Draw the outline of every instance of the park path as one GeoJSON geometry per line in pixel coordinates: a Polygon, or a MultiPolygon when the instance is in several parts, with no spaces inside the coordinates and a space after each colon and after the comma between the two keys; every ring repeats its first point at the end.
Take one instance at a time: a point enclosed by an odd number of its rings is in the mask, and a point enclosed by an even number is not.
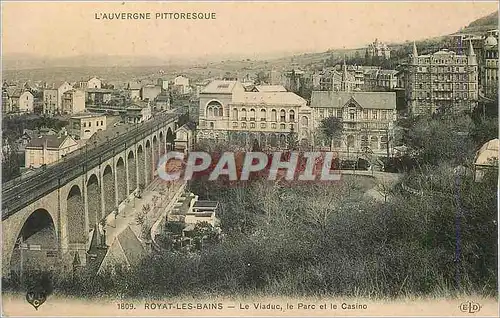
{"type": "Polygon", "coordinates": [[[365,192],[365,197],[370,197],[380,202],[385,202],[390,196],[389,192],[394,186],[398,181],[401,178],[402,174],[396,173],[392,173],[377,171],[341,170],[341,174],[356,175],[361,175],[373,177],[377,183],[375,187],[372,188],[365,192]]]}

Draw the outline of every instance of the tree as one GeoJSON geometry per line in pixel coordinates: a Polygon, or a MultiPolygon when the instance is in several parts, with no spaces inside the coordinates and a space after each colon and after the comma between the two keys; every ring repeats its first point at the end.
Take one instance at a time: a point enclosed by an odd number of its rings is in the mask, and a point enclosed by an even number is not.
{"type": "Polygon", "coordinates": [[[256,138],[255,140],[254,138],[252,148],[252,152],[259,152],[263,150],[261,148],[259,142],[256,138]]]}
{"type": "Polygon", "coordinates": [[[287,141],[288,149],[292,150],[296,150],[298,146],[298,139],[297,135],[294,130],[294,126],[292,124],[290,131],[290,132],[287,137],[287,141]]]}
{"type": "Polygon", "coordinates": [[[343,130],[343,125],[342,120],[336,117],[329,116],[321,120],[320,125],[320,129],[325,138],[326,137],[330,144],[330,150],[332,149],[333,141],[335,138],[339,138],[342,134],[343,130]]]}
{"type": "Polygon", "coordinates": [[[261,71],[256,74],[256,79],[255,81],[256,85],[261,85],[267,83],[269,80],[269,74],[267,74],[262,71],[261,71]]]}
{"type": "Polygon", "coordinates": [[[371,58],[369,54],[368,49],[366,49],[365,54],[365,61],[364,61],[367,66],[371,65],[371,58]]]}

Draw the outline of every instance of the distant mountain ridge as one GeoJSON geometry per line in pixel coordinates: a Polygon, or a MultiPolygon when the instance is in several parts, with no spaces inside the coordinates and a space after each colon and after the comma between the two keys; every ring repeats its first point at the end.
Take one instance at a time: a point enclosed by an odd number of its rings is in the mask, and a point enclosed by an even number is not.
{"type": "Polygon", "coordinates": [[[474,34],[481,34],[489,30],[494,29],[498,29],[498,10],[486,16],[473,21],[467,26],[456,33],[457,34],[463,33],[474,34]]]}
{"type": "MultiPolygon", "coordinates": [[[[58,58],[50,57],[42,57],[31,54],[26,54],[7,54],[2,57],[3,61],[2,66],[4,70],[20,70],[50,68],[93,67],[141,67],[198,64],[209,63],[219,63],[224,60],[229,60],[240,61],[247,58],[239,55],[229,53],[224,56],[202,56],[194,58],[188,58],[180,56],[166,56],[165,58],[150,56],[125,56],[103,55],[82,55],[58,58]]],[[[271,63],[283,64],[287,63],[308,64],[321,61],[329,57],[333,54],[337,57],[345,54],[350,55],[357,51],[363,53],[364,48],[355,48],[351,49],[341,49],[329,50],[325,52],[306,53],[302,54],[297,52],[291,53],[270,53],[265,56],[251,56],[251,60],[257,60],[264,61],[267,59],[271,63]]],[[[471,22],[465,27],[455,33],[482,34],[488,30],[498,28],[498,11],[497,11],[471,22]]],[[[437,37],[420,41],[435,41],[439,42],[441,37],[437,37]]],[[[396,47],[400,47],[406,44],[401,43],[394,43],[390,45],[396,47]]]]}

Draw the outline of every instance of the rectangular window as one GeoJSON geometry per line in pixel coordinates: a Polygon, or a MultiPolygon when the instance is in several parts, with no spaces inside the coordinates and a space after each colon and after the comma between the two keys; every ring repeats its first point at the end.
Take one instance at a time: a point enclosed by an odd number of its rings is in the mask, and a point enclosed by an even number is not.
{"type": "Polygon", "coordinates": [[[363,111],[363,117],[364,119],[368,119],[368,110],[366,109],[364,110],[363,111]]]}
{"type": "Polygon", "coordinates": [[[377,117],[378,113],[377,115],[377,110],[372,110],[372,119],[377,119],[378,115],[377,117]]]}
{"type": "Polygon", "coordinates": [[[337,112],[337,118],[342,118],[343,117],[343,113],[342,109],[337,109],[336,114],[337,112]]]}
{"type": "Polygon", "coordinates": [[[380,119],[387,120],[387,111],[382,111],[381,116],[382,118],[380,119]]]}

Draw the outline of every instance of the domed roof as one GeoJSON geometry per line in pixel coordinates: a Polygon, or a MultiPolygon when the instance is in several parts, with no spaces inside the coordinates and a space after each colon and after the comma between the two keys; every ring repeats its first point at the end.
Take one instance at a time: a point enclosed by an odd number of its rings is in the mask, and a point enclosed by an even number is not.
{"type": "Polygon", "coordinates": [[[476,165],[494,165],[494,162],[498,160],[499,154],[499,140],[498,138],[489,141],[483,145],[477,153],[476,159],[475,162],[476,165]]]}
{"type": "Polygon", "coordinates": [[[498,43],[495,37],[491,35],[487,37],[484,42],[484,46],[497,46],[498,43]]]}

